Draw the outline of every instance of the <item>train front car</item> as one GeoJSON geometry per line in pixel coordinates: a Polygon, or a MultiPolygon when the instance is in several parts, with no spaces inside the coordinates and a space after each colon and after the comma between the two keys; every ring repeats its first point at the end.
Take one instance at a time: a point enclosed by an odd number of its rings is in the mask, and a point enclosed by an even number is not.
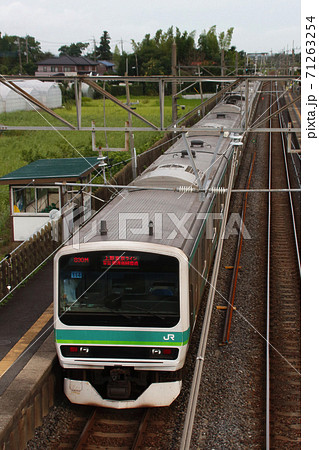
{"type": "Polygon", "coordinates": [[[167,406],[179,395],[181,387],[181,371],[186,355],[190,331],[188,305],[188,264],[182,250],[163,245],[126,241],[122,242],[103,242],[81,245],[81,251],[66,247],[59,251],[55,259],[55,279],[59,281],[55,288],[55,338],[60,365],[65,369],[64,390],[70,402],[116,408],[131,408],[147,406],[167,406]]]}
{"type": "Polygon", "coordinates": [[[213,260],[219,235],[226,194],[213,192],[211,188],[228,187],[233,157],[239,162],[242,154],[240,136],[234,137],[223,129],[242,129],[244,104],[250,105],[257,89],[257,82],[249,92],[249,103],[243,98],[241,90],[228,96],[176,142],[127,187],[81,228],[74,238],[74,247],[67,245],[58,252],[55,259],[55,337],[59,361],[64,370],[64,390],[70,402],[117,408],[130,408],[146,406],[167,406],[178,396],[182,383],[181,370],[184,365],[190,338],[199,310],[206,278],[213,260]],[[201,192],[191,192],[192,188],[201,192]]]}

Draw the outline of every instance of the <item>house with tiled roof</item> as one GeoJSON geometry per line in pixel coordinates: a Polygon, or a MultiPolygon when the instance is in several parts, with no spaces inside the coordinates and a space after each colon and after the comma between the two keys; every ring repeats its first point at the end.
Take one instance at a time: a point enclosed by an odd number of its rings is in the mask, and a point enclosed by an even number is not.
{"type": "Polygon", "coordinates": [[[106,73],[114,73],[115,71],[115,65],[113,62],[104,60],[99,60],[97,70],[98,74],[102,75],[106,73]]]}
{"type": "Polygon", "coordinates": [[[86,57],[81,56],[79,57],[75,57],[67,55],[62,55],[64,56],[48,58],[42,61],[38,62],[38,67],[35,76],[48,76],[48,77],[56,75],[63,76],[70,76],[94,74],[100,74],[102,75],[109,72],[113,72],[114,63],[104,61],[94,61],[86,57]]]}
{"type": "Polygon", "coordinates": [[[85,57],[75,57],[67,55],[62,55],[64,56],[49,58],[42,61],[38,62],[38,68],[35,74],[37,76],[53,76],[58,74],[61,75],[84,75],[96,72],[97,62],[85,57]]]}

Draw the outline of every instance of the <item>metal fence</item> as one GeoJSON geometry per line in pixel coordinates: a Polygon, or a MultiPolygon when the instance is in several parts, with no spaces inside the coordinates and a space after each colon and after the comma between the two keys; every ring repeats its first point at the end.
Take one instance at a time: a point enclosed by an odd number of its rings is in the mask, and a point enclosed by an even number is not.
{"type": "Polygon", "coordinates": [[[53,253],[61,243],[62,235],[62,221],[61,219],[55,223],[49,222],[39,231],[32,236],[14,251],[5,258],[0,265],[0,299],[7,295],[12,290],[53,253]]]}

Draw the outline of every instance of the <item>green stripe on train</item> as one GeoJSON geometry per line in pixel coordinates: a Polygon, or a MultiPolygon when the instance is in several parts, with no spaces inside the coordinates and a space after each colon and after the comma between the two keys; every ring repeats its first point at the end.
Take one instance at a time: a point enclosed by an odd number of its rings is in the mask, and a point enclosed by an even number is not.
{"type": "Polygon", "coordinates": [[[91,344],[126,345],[153,345],[182,346],[187,344],[189,340],[190,328],[183,332],[174,332],[146,331],[138,330],[134,331],[122,330],[71,330],[59,329],[55,330],[55,342],[62,344],[91,344]]]}

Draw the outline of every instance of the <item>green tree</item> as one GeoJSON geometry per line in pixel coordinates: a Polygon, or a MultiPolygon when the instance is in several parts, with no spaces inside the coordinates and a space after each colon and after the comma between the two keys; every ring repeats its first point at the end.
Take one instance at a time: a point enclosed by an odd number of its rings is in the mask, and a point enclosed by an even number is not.
{"type": "Polygon", "coordinates": [[[116,66],[118,66],[120,63],[121,58],[121,54],[118,46],[116,44],[113,54],[113,60],[116,66]]]}
{"type": "Polygon", "coordinates": [[[156,31],[154,38],[150,34],[146,34],[143,40],[139,43],[132,40],[133,51],[136,57],[135,58],[138,62],[138,73],[141,75],[155,75],[160,74],[167,75],[171,74],[171,54],[172,44],[175,38],[177,49],[177,53],[178,63],[184,65],[189,64],[193,59],[196,53],[195,42],[194,37],[196,32],[188,33],[187,31],[181,32],[177,27],[175,33],[173,28],[171,25],[165,33],[160,29],[156,31]]]}
{"type": "Polygon", "coordinates": [[[83,51],[89,46],[89,43],[85,43],[79,42],[77,43],[72,43],[68,46],[66,45],[62,46],[57,50],[61,53],[59,53],[59,56],[67,55],[75,57],[77,57],[81,56],[83,51]]]}
{"type": "Polygon", "coordinates": [[[1,73],[19,74],[20,73],[33,75],[37,66],[36,62],[43,58],[44,55],[41,51],[40,43],[31,36],[22,37],[16,36],[10,36],[6,34],[2,37],[0,37],[0,59],[1,73]]]}
{"type": "Polygon", "coordinates": [[[218,39],[216,33],[216,25],[213,25],[206,33],[205,29],[200,35],[198,41],[198,49],[201,59],[203,60],[219,62],[219,50],[218,39]]]}
{"type": "Polygon", "coordinates": [[[226,35],[225,32],[221,32],[218,37],[218,41],[220,50],[224,49],[225,50],[227,51],[230,47],[232,37],[234,28],[232,27],[227,30],[226,35]]]}
{"type": "Polygon", "coordinates": [[[112,59],[112,54],[110,44],[110,37],[107,31],[104,31],[103,34],[100,39],[100,43],[99,47],[96,48],[96,58],[102,60],[108,60],[112,59]]]}
{"type": "Polygon", "coordinates": [[[182,34],[178,28],[176,28],[176,34],[175,39],[177,47],[177,56],[179,64],[189,65],[196,57],[195,36],[196,32],[192,30],[191,34],[186,31],[185,30],[182,34]]]}
{"type": "Polygon", "coordinates": [[[7,68],[7,73],[11,73],[12,67],[19,63],[18,51],[17,36],[8,36],[6,33],[0,40],[0,64],[7,68]]]}
{"type": "Polygon", "coordinates": [[[231,42],[233,32],[234,28],[232,27],[228,29],[226,33],[222,31],[217,37],[216,28],[216,24],[210,28],[206,34],[206,31],[202,32],[198,40],[198,49],[201,60],[211,61],[214,64],[221,66],[221,72],[224,76],[225,68],[225,53],[229,50],[231,42]]]}
{"type": "Polygon", "coordinates": [[[228,29],[226,35],[224,31],[220,33],[218,39],[221,55],[221,75],[224,76],[225,74],[225,51],[229,50],[230,45],[234,28],[233,27],[229,29],[228,29]]]}

